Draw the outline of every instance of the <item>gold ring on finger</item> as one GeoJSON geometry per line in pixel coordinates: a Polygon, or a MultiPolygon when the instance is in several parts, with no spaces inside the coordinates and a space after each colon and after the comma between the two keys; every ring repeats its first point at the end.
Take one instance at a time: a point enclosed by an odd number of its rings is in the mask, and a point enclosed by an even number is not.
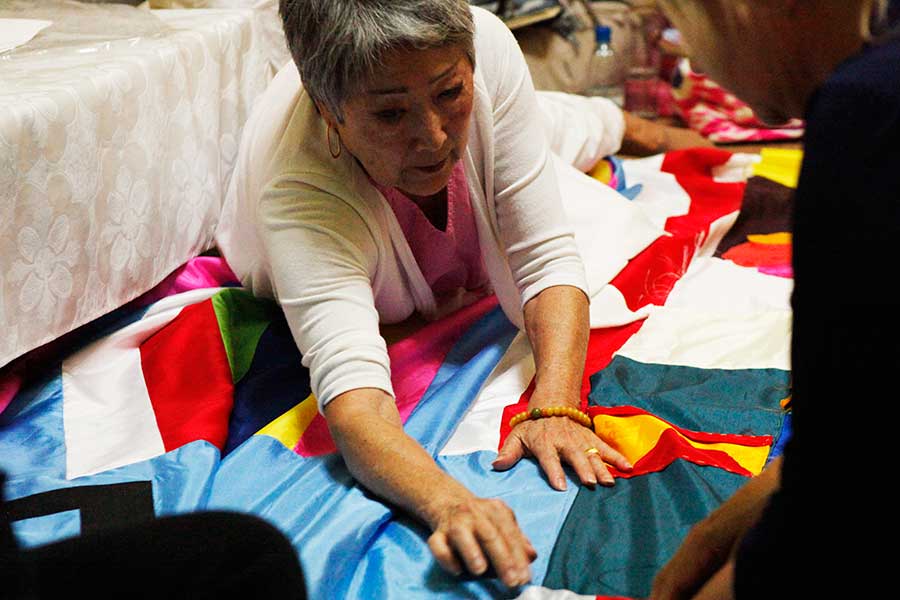
{"type": "Polygon", "coordinates": [[[585,450],[585,453],[589,455],[594,454],[599,454],[600,452],[598,448],[594,447],[590,447],[585,450]]]}

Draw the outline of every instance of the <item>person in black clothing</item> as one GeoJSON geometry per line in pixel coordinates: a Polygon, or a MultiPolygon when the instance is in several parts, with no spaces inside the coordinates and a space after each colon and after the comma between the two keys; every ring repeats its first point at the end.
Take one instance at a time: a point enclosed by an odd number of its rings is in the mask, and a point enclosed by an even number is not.
{"type": "Polygon", "coordinates": [[[897,5],[875,0],[659,0],[663,10],[685,39],[694,65],[749,104],[760,117],[774,124],[799,116],[806,120],[803,162],[794,202],[793,225],[792,435],[783,456],[692,529],[680,548],[655,578],[651,598],[846,598],[891,597],[893,559],[887,551],[894,539],[892,495],[880,486],[895,476],[894,421],[889,416],[900,365],[900,301],[892,289],[900,237],[900,30],[884,16],[896,15],[897,5]]]}
{"type": "Polygon", "coordinates": [[[249,514],[220,511],[201,512],[157,518],[84,532],[79,536],[32,548],[21,548],[13,535],[8,507],[15,503],[4,501],[4,475],[0,471],[0,598],[12,600],[37,600],[62,597],[209,600],[267,598],[304,600],[306,596],[304,576],[294,548],[282,532],[264,520],[249,514]]]}

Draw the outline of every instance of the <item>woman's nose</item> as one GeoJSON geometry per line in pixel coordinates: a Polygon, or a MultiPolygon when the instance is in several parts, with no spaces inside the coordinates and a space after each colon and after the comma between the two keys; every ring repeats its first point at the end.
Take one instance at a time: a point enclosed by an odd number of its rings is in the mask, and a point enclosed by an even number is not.
{"type": "Polygon", "coordinates": [[[443,147],[448,137],[444,129],[444,120],[438,111],[429,108],[422,111],[420,117],[415,125],[416,129],[413,133],[416,143],[417,148],[423,150],[436,150],[443,147]]]}

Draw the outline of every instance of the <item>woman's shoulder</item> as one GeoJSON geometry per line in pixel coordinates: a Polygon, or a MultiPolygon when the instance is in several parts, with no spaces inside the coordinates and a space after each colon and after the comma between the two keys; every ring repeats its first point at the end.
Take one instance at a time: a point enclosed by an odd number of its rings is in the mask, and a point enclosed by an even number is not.
{"type": "Polygon", "coordinates": [[[517,43],[514,36],[507,25],[496,14],[474,5],[471,8],[475,29],[474,41],[476,53],[476,65],[485,62],[489,63],[498,56],[498,51],[504,48],[515,47],[517,43]]]}
{"type": "Polygon", "coordinates": [[[254,109],[254,113],[263,117],[258,123],[254,123],[255,130],[249,132],[245,150],[259,161],[258,193],[264,198],[266,191],[285,190],[309,196],[316,192],[352,202],[359,193],[359,175],[357,165],[345,151],[334,157],[330,152],[325,123],[318,113],[312,100],[304,90],[296,67],[291,63],[280,71],[267,89],[265,95],[254,109]]]}
{"type": "Polygon", "coordinates": [[[527,65],[517,41],[507,24],[494,14],[476,6],[471,6],[475,28],[474,44],[475,56],[476,86],[493,104],[517,90],[523,77],[527,72],[527,65]]]}
{"type": "Polygon", "coordinates": [[[480,29],[484,28],[499,27],[507,28],[504,22],[494,13],[476,5],[471,5],[470,8],[473,18],[475,24],[476,32],[480,29]]]}

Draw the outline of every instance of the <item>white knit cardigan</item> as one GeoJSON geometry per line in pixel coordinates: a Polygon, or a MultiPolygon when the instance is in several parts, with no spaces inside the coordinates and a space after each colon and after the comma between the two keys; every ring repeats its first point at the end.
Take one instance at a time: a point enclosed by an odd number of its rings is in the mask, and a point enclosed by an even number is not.
{"type": "MultiPolygon", "coordinates": [[[[400,322],[416,311],[427,317],[437,314],[435,299],[388,204],[347,151],[334,160],[328,150],[324,122],[303,90],[294,64],[282,68],[261,98],[247,124],[216,237],[220,250],[245,287],[256,295],[275,298],[281,306],[310,375],[312,389],[321,407],[343,392],[362,387],[380,388],[393,395],[387,349],[378,324],[400,322]]],[[[489,12],[473,7],[476,27],[475,45],[474,104],[464,165],[484,263],[494,292],[507,317],[521,329],[523,304],[549,286],[568,285],[587,291],[584,268],[561,203],[559,188],[550,156],[553,150],[581,168],[618,149],[624,127],[622,113],[608,101],[549,93],[539,100],[520,49],[506,25],[489,12]]]]}

